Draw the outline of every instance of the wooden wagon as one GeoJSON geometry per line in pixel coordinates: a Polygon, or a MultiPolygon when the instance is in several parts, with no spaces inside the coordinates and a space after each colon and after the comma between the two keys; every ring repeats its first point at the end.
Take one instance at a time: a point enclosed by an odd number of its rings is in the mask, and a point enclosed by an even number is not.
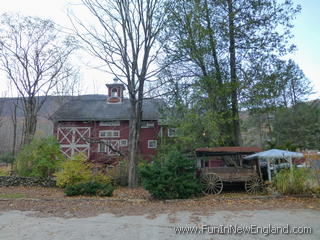
{"type": "Polygon", "coordinates": [[[224,183],[245,182],[245,190],[249,193],[255,193],[261,190],[263,186],[262,176],[258,159],[250,160],[244,160],[243,158],[248,155],[261,151],[261,149],[253,147],[220,147],[216,148],[202,148],[196,149],[197,164],[198,170],[198,176],[200,177],[204,194],[219,194],[223,189],[224,183]]]}

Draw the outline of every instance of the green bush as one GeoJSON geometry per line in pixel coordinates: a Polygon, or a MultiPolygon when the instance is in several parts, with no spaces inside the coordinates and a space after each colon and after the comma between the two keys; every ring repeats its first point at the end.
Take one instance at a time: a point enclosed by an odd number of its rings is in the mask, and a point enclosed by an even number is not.
{"type": "Polygon", "coordinates": [[[90,196],[112,196],[113,190],[114,192],[114,187],[110,184],[105,184],[98,182],[86,182],[88,183],[83,183],[71,186],[67,186],[65,190],[65,194],[68,196],[75,196],[79,195],[90,196]]]}
{"type": "Polygon", "coordinates": [[[60,171],[55,173],[57,184],[57,186],[62,187],[72,186],[83,183],[92,182],[98,182],[102,184],[109,184],[111,179],[107,176],[100,173],[95,174],[92,172],[93,164],[87,162],[87,157],[83,154],[76,154],[71,158],[66,160],[60,164],[60,171]]]}
{"type": "Polygon", "coordinates": [[[76,154],[71,158],[64,161],[60,164],[60,170],[54,174],[56,176],[57,186],[62,187],[64,187],[74,185],[81,183],[87,182],[89,181],[92,174],[91,167],[92,169],[92,164],[88,163],[86,163],[86,157],[82,154],[76,154]]]}
{"type": "Polygon", "coordinates": [[[29,144],[24,146],[22,150],[17,154],[14,164],[14,170],[17,174],[21,176],[32,177],[39,177],[46,178],[52,176],[56,170],[59,164],[64,158],[60,151],[60,147],[56,139],[52,137],[48,137],[50,138],[35,139],[29,144]]]}
{"type": "Polygon", "coordinates": [[[149,191],[155,198],[162,199],[179,199],[188,198],[200,194],[201,190],[201,186],[199,181],[196,177],[195,170],[195,161],[186,157],[177,150],[170,150],[166,155],[162,155],[163,160],[155,160],[154,164],[150,164],[144,163],[139,165],[139,171],[141,182],[145,189],[149,191]]]}
{"type": "Polygon", "coordinates": [[[275,177],[273,183],[274,188],[279,192],[283,194],[300,194],[313,192],[316,187],[316,180],[310,169],[304,168],[294,168],[290,169],[284,169],[279,172],[275,177]]]}

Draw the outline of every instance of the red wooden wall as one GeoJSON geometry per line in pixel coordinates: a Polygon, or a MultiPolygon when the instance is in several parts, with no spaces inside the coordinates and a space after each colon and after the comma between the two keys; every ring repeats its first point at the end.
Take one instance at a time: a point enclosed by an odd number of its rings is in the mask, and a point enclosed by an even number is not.
{"type": "MultiPolygon", "coordinates": [[[[58,137],[58,141],[64,143],[61,138],[61,136],[57,136],[57,132],[58,128],[79,127],[90,127],[90,141],[102,139],[107,140],[113,140],[128,139],[129,133],[129,121],[120,121],[120,126],[99,126],[99,122],[95,121],[85,122],[76,121],[74,122],[59,122],[55,123],[54,128],[54,136],[58,137]],[[103,130],[120,130],[120,136],[115,138],[99,138],[99,131],[103,130]]],[[[157,121],[153,121],[155,126],[152,128],[141,128],[139,143],[141,156],[146,160],[151,160],[153,155],[155,155],[157,149],[148,148],[148,140],[158,140],[158,146],[159,144],[159,132],[161,128],[157,123],[157,121]]],[[[96,162],[105,163],[119,157],[115,156],[109,156],[105,153],[98,152],[98,143],[92,143],[91,141],[90,145],[89,160],[96,162]]],[[[120,147],[119,151],[120,150],[124,152],[126,151],[128,147],[120,147]]]]}

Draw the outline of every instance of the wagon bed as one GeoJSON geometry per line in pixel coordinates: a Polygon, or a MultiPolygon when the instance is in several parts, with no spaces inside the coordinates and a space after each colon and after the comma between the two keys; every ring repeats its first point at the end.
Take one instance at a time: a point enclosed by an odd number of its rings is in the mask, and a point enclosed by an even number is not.
{"type": "Polygon", "coordinates": [[[218,194],[222,191],[224,182],[245,182],[245,188],[248,193],[255,193],[260,189],[262,185],[261,173],[259,163],[257,160],[245,161],[243,158],[248,155],[261,151],[261,149],[252,147],[221,147],[217,148],[202,148],[196,149],[198,172],[199,177],[200,177],[204,193],[209,194],[218,194]]]}
{"type": "Polygon", "coordinates": [[[245,168],[227,167],[218,167],[214,168],[203,168],[201,171],[202,174],[214,173],[218,175],[223,181],[230,182],[242,182],[249,180],[251,176],[256,174],[256,169],[254,168],[245,168]]]}

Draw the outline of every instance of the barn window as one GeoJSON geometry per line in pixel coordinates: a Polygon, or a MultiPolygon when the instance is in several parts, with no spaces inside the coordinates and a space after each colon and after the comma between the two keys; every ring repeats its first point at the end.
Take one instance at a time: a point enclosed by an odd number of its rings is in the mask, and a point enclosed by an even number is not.
{"type": "Polygon", "coordinates": [[[121,139],[120,141],[120,145],[121,147],[125,147],[128,146],[128,142],[127,139],[121,139]]]}
{"type": "Polygon", "coordinates": [[[117,88],[112,88],[111,92],[111,96],[114,97],[118,97],[119,95],[118,96],[118,92],[117,88]]]}
{"type": "Polygon", "coordinates": [[[102,138],[116,138],[120,136],[120,131],[118,130],[107,130],[103,131],[99,131],[99,137],[102,138]]]}
{"type": "Polygon", "coordinates": [[[120,126],[120,121],[101,121],[99,124],[99,126],[120,126]]]}
{"type": "Polygon", "coordinates": [[[106,152],[106,144],[102,143],[99,143],[98,146],[98,152],[106,152]]]}
{"type": "Polygon", "coordinates": [[[142,121],[141,124],[141,128],[154,128],[154,122],[148,121],[142,121]]]}
{"type": "Polygon", "coordinates": [[[156,148],[157,146],[157,140],[148,140],[148,148],[156,148]]]}

